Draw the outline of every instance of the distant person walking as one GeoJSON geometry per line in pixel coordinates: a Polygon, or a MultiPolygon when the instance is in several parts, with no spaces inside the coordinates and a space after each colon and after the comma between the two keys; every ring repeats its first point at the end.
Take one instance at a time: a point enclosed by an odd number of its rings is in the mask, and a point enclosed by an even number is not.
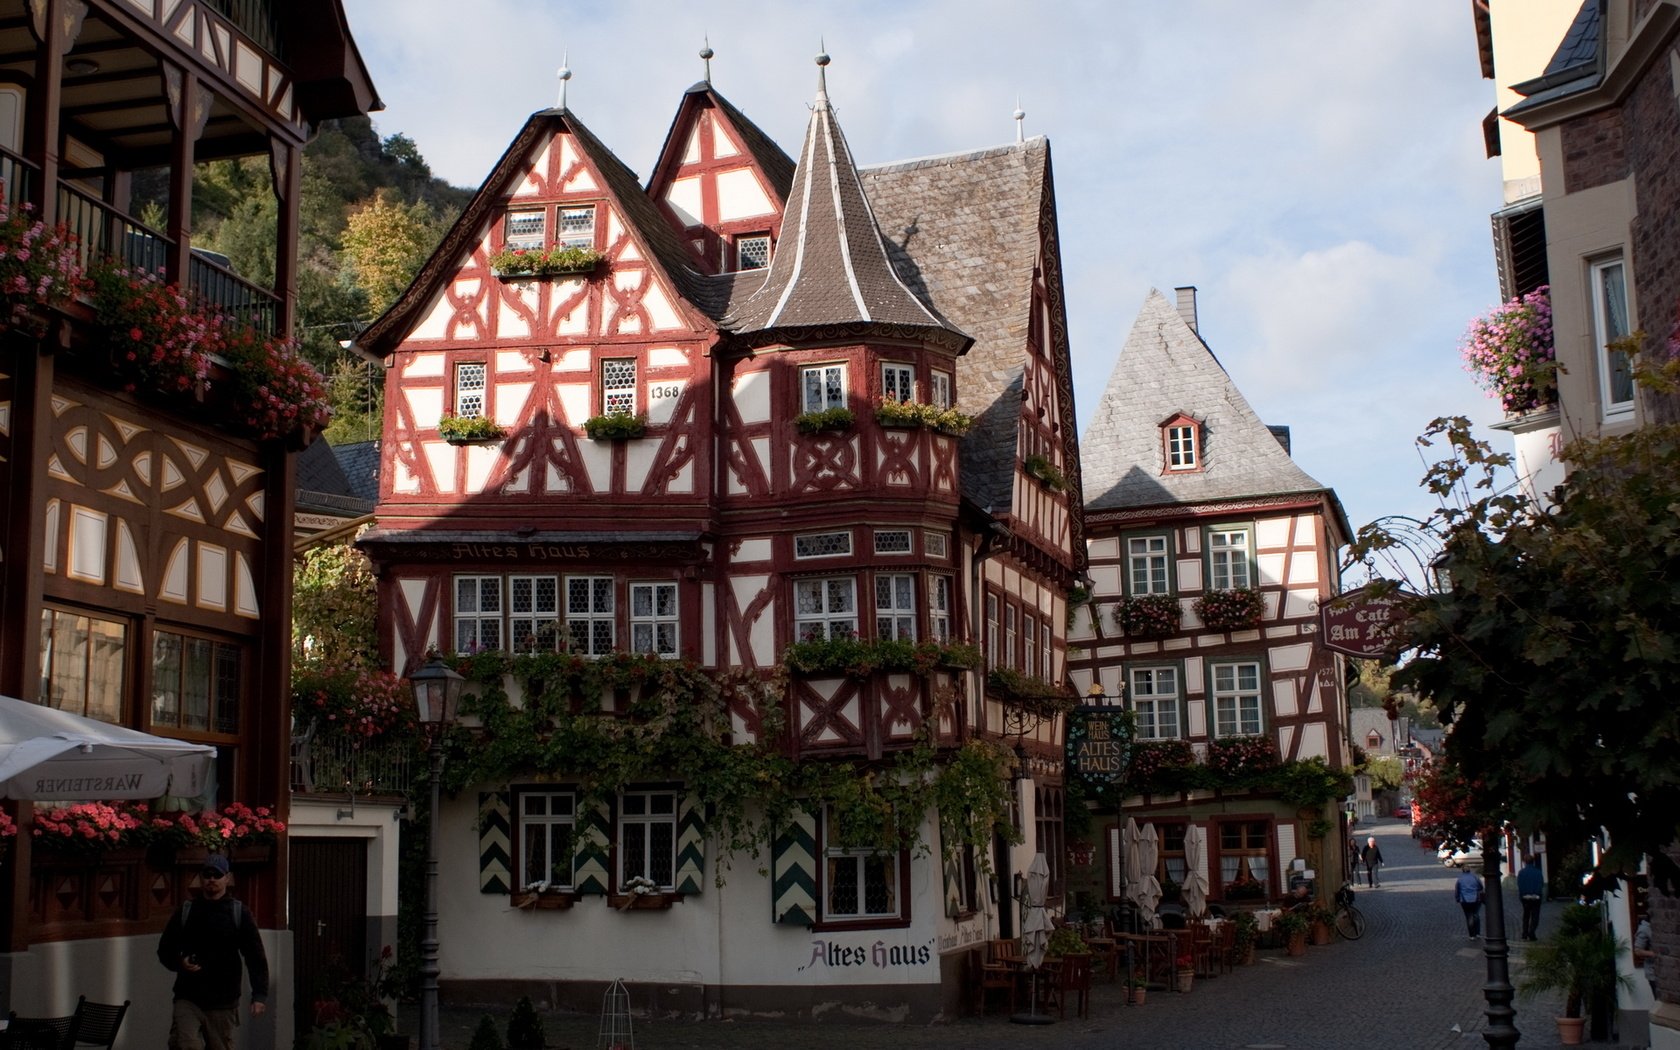
{"type": "Polygon", "coordinates": [[[1480,881],[1474,873],[1467,869],[1462,871],[1455,885],[1454,897],[1464,912],[1469,938],[1474,939],[1480,936],[1481,926],[1482,886],[1480,881]]]}
{"type": "Polygon", "coordinates": [[[1361,855],[1367,877],[1367,885],[1371,887],[1381,886],[1378,871],[1383,862],[1383,855],[1373,835],[1367,841],[1361,855]]]}
{"type": "Polygon", "coordinates": [[[1522,940],[1536,940],[1545,887],[1543,874],[1534,855],[1529,854],[1524,856],[1524,865],[1517,877],[1517,886],[1522,908],[1522,940]]]}

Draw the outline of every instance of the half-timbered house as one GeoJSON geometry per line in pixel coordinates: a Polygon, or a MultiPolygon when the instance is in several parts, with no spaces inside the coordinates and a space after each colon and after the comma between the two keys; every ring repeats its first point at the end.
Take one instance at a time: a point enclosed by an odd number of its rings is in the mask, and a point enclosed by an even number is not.
{"type": "Polygon", "coordinates": [[[1287,430],[1262,423],[1198,333],[1195,288],[1181,288],[1176,303],[1151,290],[1122,349],[1084,439],[1085,507],[1092,590],[1068,636],[1081,650],[1069,672],[1094,707],[1125,706],[1135,724],[1136,741],[1120,793],[1099,816],[1104,907],[1126,899],[1120,837],[1126,819],[1156,826],[1159,848],[1157,878],[1170,896],[1194,865],[1216,903],[1277,898],[1289,889],[1291,864],[1300,859],[1333,892],[1343,868],[1341,791],[1332,776],[1296,778],[1293,793],[1308,779],[1324,785],[1317,805],[1290,802],[1268,770],[1347,769],[1351,759],[1341,657],[1321,644],[1319,605],[1338,591],[1338,551],[1350,534],[1335,492],[1308,476],[1290,457],[1287,430]]]}
{"type": "MultiPolygon", "coordinates": [[[[227,4],[191,0],[3,0],[0,4],[0,179],[4,195],[7,280],[0,343],[0,693],[136,729],[215,745],[215,782],[206,796],[169,802],[185,812],[237,802],[285,810],[288,782],[290,609],[295,456],[324,416],[294,358],[274,339],[292,330],[302,148],[320,120],[366,113],[378,104],[337,0],[227,4]],[[255,155],[269,161],[277,209],[274,287],[252,284],[193,247],[191,195],[196,163],[255,155]],[[181,294],[142,284],[71,290],[71,277],[114,263],[161,273],[181,294]],[[163,229],[133,218],[132,175],[157,169],[167,173],[163,229]],[[207,350],[212,314],[243,341],[239,367],[207,350]],[[280,371],[299,381],[264,403],[245,384],[280,371]]],[[[19,830],[0,862],[0,1011],[68,1016],[79,997],[132,1004],[118,1046],[158,1042],[168,1027],[171,975],[156,962],[154,943],[175,904],[195,890],[203,848],[149,853],[104,839],[104,849],[47,829],[52,801],[5,803],[19,830]]],[[[258,856],[234,855],[238,890],[261,926],[276,973],[275,1008],[260,1024],[266,1045],[290,1043],[286,861],[271,842],[258,856]]]]}
{"type": "Polygon", "coordinates": [[[689,1014],[926,1017],[957,1008],[967,954],[1010,925],[1012,877],[1037,848],[1059,860],[1059,742],[1066,597],[1083,567],[1077,456],[1048,143],[1043,141],[860,171],[821,88],[793,159],[705,81],[686,92],[646,187],[567,107],[533,114],[407,293],[357,343],[389,364],[377,528],[361,540],[379,567],[383,639],[394,669],[406,673],[436,649],[468,675],[470,744],[451,750],[457,793],[441,813],[440,940],[444,997],[532,992],[594,1009],[605,981],[623,977],[644,1001],[689,1014]],[[936,777],[962,754],[981,754],[1003,823],[954,836],[962,807],[895,810],[917,841],[842,839],[841,795],[874,798],[877,785],[936,777]],[[721,688],[720,715],[682,755],[646,726],[662,703],[689,707],[721,688]],[[743,788],[764,835],[756,860],[724,824],[743,788]],[[692,755],[722,741],[762,779],[732,783],[692,755]],[[660,775],[613,742],[635,734],[673,764],[660,775]],[[794,798],[786,784],[819,782],[830,786],[794,798]]]}

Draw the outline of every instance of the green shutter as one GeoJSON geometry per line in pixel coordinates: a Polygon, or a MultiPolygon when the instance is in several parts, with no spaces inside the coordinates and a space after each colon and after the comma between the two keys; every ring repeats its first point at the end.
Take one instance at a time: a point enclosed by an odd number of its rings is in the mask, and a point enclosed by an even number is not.
{"type": "Polygon", "coordinates": [[[703,804],[697,796],[690,794],[679,799],[677,818],[675,889],[678,893],[693,894],[700,893],[704,884],[705,820],[703,804]]]}
{"type": "Polygon", "coordinates": [[[804,810],[794,810],[787,826],[780,830],[772,844],[773,923],[796,925],[812,925],[817,919],[816,888],[816,818],[804,810]]]}
{"type": "Polygon", "coordinates": [[[511,831],[509,793],[505,791],[480,792],[478,812],[480,873],[480,893],[509,894],[512,885],[511,866],[511,831]]]}
{"type": "Polygon", "coordinates": [[[574,891],[581,895],[607,895],[614,889],[609,869],[611,834],[611,813],[606,803],[600,803],[596,807],[579,811],[575,827],[574,877],[574,891]]]}

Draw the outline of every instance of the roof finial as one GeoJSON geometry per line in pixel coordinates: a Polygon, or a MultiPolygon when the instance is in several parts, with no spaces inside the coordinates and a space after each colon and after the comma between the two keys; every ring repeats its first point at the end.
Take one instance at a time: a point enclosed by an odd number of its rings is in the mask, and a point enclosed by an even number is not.
{"type": "Polygon", "coordinates": [[[1013,113],[1013,118],[1016,123],[1016,142],[1024,142],[1024,122],[1025,112],[1020,105],[1019,95],[1018,95],[1015,109],[1013,113]]]}
{"type": "Polygon", "coordinates": [[[820,51],[815,60],[819,70],[817,95],[820,102],[827,102],[825,68],[830,63],[830,57],[826,52],[826,45],[820,40],[820,51]]]}
{"type": "Polygon", "coordinates": [[[558,108],[565,109],[567,104],[567,82],[572,78],[572,72],[568,67],[569,51],[563,52],[562,66],[557,70],[557,77],[560,83],[558,102],[558,108]]]}
{"type": "Polygon", "coordinates": [[[711,60],[714,56],[714,52],[709,45],[709,35],[703,37],[704,45],[699,54],[704,63],[705,70],[704,79],[707,84],[711,84],[711,71],[710,64],[711,60]]]}

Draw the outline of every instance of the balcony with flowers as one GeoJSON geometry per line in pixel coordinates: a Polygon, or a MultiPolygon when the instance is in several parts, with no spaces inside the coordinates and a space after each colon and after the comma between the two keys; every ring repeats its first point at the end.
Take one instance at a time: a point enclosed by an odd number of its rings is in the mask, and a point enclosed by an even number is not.
{"type": "Polygon", "coordinates": [[[0,335],[52,341],[63,360],[86,377],[149,400],[183,408],[237,435],[259,441],[279,440],[301,448],[330,418],[325,380],[302,356],[294,342],[265,333],[263,327],[168,283],[146,270],[92,252],[65,227],[46,228],[26,207],[12,208],[0,202],[0,335]],[[64,328],[65,319],[80,322],[64,328]]]}
{"type": "Polygon", "coordinates": [[[408,793],[421,766],[421,747],[412,695],[402,680],[392,673],[336,663],[297,671],[293,681],[292,789],[299,794],[334,797],[401,798],[408,793]]]}
{"type": "Polygon", "coordinates": [[[1466,368],[1483,388],[1497,396],[1505,413],[1515,416],[1556,406],[1557,400],[1557,373],[1549,287],[1545,286],[1506,302],[1471,323],[1459,347],[1466,368]]]}

